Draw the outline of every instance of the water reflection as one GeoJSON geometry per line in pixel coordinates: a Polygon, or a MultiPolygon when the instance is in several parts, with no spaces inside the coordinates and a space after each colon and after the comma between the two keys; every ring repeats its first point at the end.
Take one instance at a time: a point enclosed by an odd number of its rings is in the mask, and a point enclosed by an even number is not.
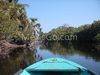
{"type": "Polygon", "coordinates": [[[32,51],[31,53],[30,51],[26,49],[25,51],[25,49],[17,48],[18,49],[14,49],[12,53],[10,53],[10,55],[8,59],[0,61],[0,75],[13,75],[18,71],[21,69],[25,68],[26,67],[34,62],[35,62],[35,58],[32,51]]]}
{"type": "Polygon", "coordinates": [[[40,47],[40,49],[45,49],[49,50],[55,54],[65,55],[70,54],[68,55],[73,55],[74,53],[74,49],[72,45],[69,46],[69,44],[65,46],[67,47],[65,47],[59,43],[55,42],[56,43],[49,43],[45,45],[42,44],[40,47]]]}
{"type": "Polygon", "coordinates": [[[37,50],[37,53],[41,55],[39,56],[42,56],[43,59],[53,57],[59,57],[67,59],[77,63],[85,67],[93,72],[97,75],[100,75],[100,52],[99,52],[93,49],[95,48],[91,47],[93,46],[85,43],[86,44],[75,44],[71,43],[67,44],[69,43],[65,43],[51,42],[53,43],[49,43],[45,45],[44,44],[40,46],[37,50]]]}
{"type": "Polygon", "coordinates": [[[91,58],[95,60],[96,61],[100,61],[100,52],[97,51],[93,49],[93,47],[89,44],[80,44],[66,43],[61,44],[63,43],[54,42],[50,43],[49,43],[45,45],[46,44],[42,44],[40,47],[41,50],[45,50],[43,49],[48,50],[54,54],[57,54],[65,56],[63,55],[67,56],[65,55],[71,56],[72,54],[72,56],[77,54],[83,56],[85,56],[87,58],[91,58]]]}
{"type": "Polygon", "coordinates": [[[67,59],[77,63],[89,69],[98,75],[100,74],[100,53],[94,50],[92,46],[88,44],[81,45],[81,44],[64,43],[63,43],[54,42],[50,43],[47,43],[45,46],[44,44],[38,45],[31,51],[27,49],[19,48],[12,50],[8,59],[0,61],[0,75],[13,75],[21,69],[23,69],[32,64],[38,61],[48,58],[55,57],[59,57],[67,59]]]}

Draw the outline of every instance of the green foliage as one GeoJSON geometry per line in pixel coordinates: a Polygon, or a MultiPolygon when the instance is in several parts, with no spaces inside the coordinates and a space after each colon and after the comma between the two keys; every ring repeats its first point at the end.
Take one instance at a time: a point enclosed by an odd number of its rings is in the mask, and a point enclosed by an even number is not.
{"type": "Polygon", "coordinates": [[[81,30],[77,33],[78,39],[78,41],[82,41],[87,42],[88,41],[89,42],[93,42],[95,38],[95,37],[99,32],[100,34],[100,21],[94,21],[92,24],[88,25],[84,25],[83,28],[81,26],[82,30],[81,30]]]}
{"type": "Polygon", "coordinates": [[[96,40],[99,40],[100,42],[100,33],[99,33],[95,36],[96,40]]]}
{"type": "MultiPolygon", "coordinates": [[[[32,29],[26,14],[25,7],[25,5],[17,3],[12,2],[12,1],[16,1],[16,2],[19,0],[8,0],[11,2],[7,2],[2,0],[0,2],[0,35],[3,35],[5,38],[5,39],[10,40],[8,39],[14,38],[19,39],[20,38],[22,40],[34,40],[34,36],[32,34],[32,29]],[[22,25],[22,29],[20,29],[21,27],[22,25]]],[[[0,36],[1,39],[2,36],[0,36]]]]}
{"type": "Polygon", "coordinates": [[[74,35],[75,31],[76,33],[76,28],[65,25],[63,26],[61,26],[57,28],[50,31],[49,33],[43,34],[42,38],[45,40],[54,41],[59,41],[70,40],[72,35],[74,35]]]}
{"type": "MultiPolygon", "coordinates": [[[[74,36],[72,35],[77,36],[77,41],[81,42],[79,41],[84,42],[94,42],[96,38],[99,42],[100,38],[100,33],[99,35],[100,31],[100,21],[98,20],[99,21],[95,21],[91,24],[86,24],[81,26],[77,28],[66,26],[67,25],[61,26],[59,27],[50,31],[49,33],[43,34],[42,38],[44,38],[44,40],[48,40],[48,38],[53,41],[57,41],[57,40],[59,41],[63,41],[63,40],[59,40],[59,39],[63,38],[61,39],[65,39],[66,35],[67,36],[74,36]],[[54,38],[55,34],[57,36],[54,38]],[[55,40],[56,37],[57,39],[55,40]]],[[[67,40],[64,40],[65,41],[67,40]]]]}

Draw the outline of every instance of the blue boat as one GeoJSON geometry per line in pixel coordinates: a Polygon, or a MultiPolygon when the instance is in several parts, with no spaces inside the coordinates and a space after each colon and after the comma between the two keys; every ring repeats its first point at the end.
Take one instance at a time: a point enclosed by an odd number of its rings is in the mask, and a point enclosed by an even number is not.
{"type": "Polygon", "coordinates": [[[85,68],[81,66],[80,65],[75,63],[71,61],[60,58],[50,58],[48,59],[42,60],[36,63],[31,65],[28,67],[24,69],[20,75],[94,75],[94,74],[85,68]]]}

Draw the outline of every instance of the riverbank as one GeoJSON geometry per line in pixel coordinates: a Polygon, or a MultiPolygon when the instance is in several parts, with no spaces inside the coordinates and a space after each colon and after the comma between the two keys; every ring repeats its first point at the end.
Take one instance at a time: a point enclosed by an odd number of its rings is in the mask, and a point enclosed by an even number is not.
{"type": "Polygon", "coordinates": [[[7,57],[8,57],[9,53],[11,53],[11,50],[15,48],[25,48],[26,46],[26,44],[22,45],[12,44],[5,40],[1,40],[0,43],[0,59],[3,58],[3,59],[7,57]]]}

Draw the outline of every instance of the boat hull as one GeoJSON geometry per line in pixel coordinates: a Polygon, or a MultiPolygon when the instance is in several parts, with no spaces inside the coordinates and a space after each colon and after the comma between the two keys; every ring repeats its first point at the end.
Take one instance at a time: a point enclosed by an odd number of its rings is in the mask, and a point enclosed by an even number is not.
{"type": "Polygon", "coordinates": [[[56,75],[54,74],[59,75],[91,75],[87,69],[83,67],[78,64],[75,63],[68,60],[67,60],[60,58],[51,58],[43,60],[31,65],[23,70],[23,72],[19,75],[50,75],[48,74],[52,75],[56,75]]]}

